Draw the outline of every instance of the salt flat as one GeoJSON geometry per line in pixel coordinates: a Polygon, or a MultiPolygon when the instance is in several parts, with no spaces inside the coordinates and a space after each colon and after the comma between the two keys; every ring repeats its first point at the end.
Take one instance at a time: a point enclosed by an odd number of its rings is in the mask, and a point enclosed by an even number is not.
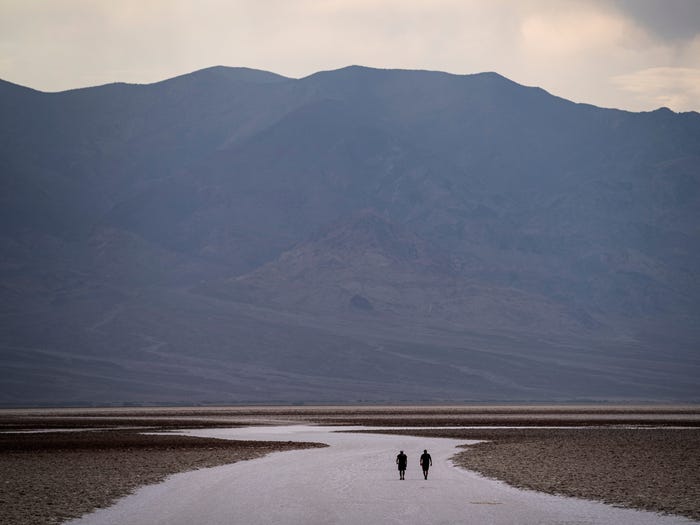
{"type": "Polygon", "coordinates": [[[248,524],[481,524],[505,525],[540,524],[564,525],[605,524],[656,525],[697,523],[684,518],[613,507],[604,504],[519,490],[452,466],[449,459],[464,442],[448,439],[334,432],[348,427],[299,426],[191,430],[183,431],[186,435],[248,440],[315,441],[330,444],[328,448],[277,453],[259,459],[171,476],[161,484],[144,487],[109,508],[100,510],[68,523],[75,525],[105,525],[129,523],[133,525],[248,524]],[[418,458],[423,449],[429,449],[434,463],[427,481],[423,480],[418,458]],[[394,461],[400,448],[407,453],[409,462],[405,480],[400,482],[394,461]]]}

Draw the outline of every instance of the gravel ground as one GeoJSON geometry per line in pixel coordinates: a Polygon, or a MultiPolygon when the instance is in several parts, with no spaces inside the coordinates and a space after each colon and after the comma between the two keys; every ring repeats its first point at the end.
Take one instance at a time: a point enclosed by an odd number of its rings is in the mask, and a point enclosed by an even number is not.
{"type": "Polygon", "coordinates": [[[59,523],[112,503],[140,486],[159,482],[169,475],[190,470],[221,465],[260,457],[270,452],[312,447],[321,445],[308,443],[237,441],[195,438],[171,435],[151,436],[125,431],[100,431],[29,434],[0,434],[0,523],[28,525],[59,523]]]}
{"type": "Polygon", "coordinates": [[[599,501],[627,507],[680,515],[700,521],[700,429],[610,428],[601,427],[574,429],[505,429],[413,430],[400,433],[436,437],[489,440],[476,445],[468,446],[452,459],[457,465],[520,488],[599,501]]]}

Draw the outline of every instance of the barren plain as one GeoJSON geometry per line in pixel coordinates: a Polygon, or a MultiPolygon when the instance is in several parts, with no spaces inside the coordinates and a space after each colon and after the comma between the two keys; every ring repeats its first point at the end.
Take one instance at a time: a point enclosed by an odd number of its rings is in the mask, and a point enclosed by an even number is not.
{"type": "Polygon", "coordinates": [[[0,488],[0,523],[33,524],[58,523],[112,503],[142,485],[160,482],[169,474],[256,458],[271,452],[324,445],[310,443],[235,441],[167,435],[151,435],[143,433],[177,429],[305,423],[381,427],[376,431],[485,441],[466,448],[453,459],[457,465],[523,488],[608,502],[613,504],[680,515],[700,520],[700,406],[459,406],[417,406],[216,407],[4,410],[0,415],[0,473],[4,481],[0,488]]]}

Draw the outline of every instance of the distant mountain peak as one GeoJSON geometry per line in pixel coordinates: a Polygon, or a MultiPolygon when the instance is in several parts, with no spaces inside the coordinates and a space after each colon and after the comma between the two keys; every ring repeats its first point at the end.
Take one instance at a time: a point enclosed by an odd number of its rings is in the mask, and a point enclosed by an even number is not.
{"type": "Polygon", "coordinates": [[[667,107],[664,106],[650,112],[658,115],[673,115],[677,114],[674,111],[667,107]]]}
{"type": "Polygon", "coordinates": [[[164,80],[158,83],[164,83],[186,79],[210,79],[214,81],[220,81],[220,80],[244,83],[261,84],[268,84],[287,81],[289,78],[272,72],[244,67],[231,67],[218,65],[205,68],[164,80]]]}
{"type": "Polygon", "coordinates": [[[445,77],[463,77],[489,79],[507,82],[510,84],[521,85],[516,82],[494,71],[490,71],[471,73],[455,73],[437,70],[425,69],[382,68],[354,64],[331,70],[324,70],[312,74],[308,77],[333,75],[331,76],[360,75],[366,76],[373,75],[421,75],[445,77]]]}
{"type": "Polygon", "coordinates": [[[7,96],[14,93],[33,94],[37,94],[41,93],[40,91],[18,84],[1,79],[0,80],[0,96],[7,96]]]}

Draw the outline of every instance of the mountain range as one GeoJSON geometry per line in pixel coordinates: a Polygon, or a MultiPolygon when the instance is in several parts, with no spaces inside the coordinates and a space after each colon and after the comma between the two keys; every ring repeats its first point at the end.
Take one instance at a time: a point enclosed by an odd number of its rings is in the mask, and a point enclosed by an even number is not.
{"type": "Polygon", "coordinates": [[[115,84],[48,94],[0,80],[0,362],[3,368],[0,405],[78,404],[518,401],[698,401],[700,387],[700,114],[662,109],[641,114],[574,103],[492,73],[457,75],[428,71],[382,70],[354,66],[295,79],[246,68],[214,67],[149,85],[115,84]]]}

